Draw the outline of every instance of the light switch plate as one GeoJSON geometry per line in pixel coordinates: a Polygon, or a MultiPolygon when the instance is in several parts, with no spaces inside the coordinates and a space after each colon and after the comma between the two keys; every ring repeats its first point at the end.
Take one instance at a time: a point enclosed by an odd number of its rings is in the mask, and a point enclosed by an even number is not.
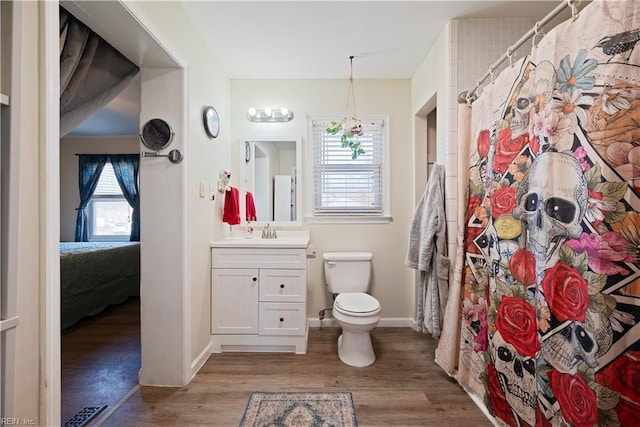
{"type": "Polygon", "coordinates": [[[204,182],[200,182],[199,187],[199,197],[201,198],[205,198],[206,194],[206,185],[204,182]]]}

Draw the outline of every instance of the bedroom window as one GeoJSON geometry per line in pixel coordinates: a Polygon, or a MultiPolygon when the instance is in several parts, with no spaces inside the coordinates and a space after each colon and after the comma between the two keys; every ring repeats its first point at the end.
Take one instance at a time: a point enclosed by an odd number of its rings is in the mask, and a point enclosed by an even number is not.
{"type": "Polygon", "coordinates": [[[346,221],[351,222],[389,222],[389,193],[388,118],[361,117],[364,134],[358,138],[365,153],[352,160],[351,149],[341,147],[340,135],[331,135],[325,131],[330,124],[331,118],[323,120],[310,119],[311,139],[313,146],[311,158],[312,186],[310,193],[313,194],[312,217],[306,220],[314,222],[346,221]]]}
{"type": "Polygon", "coordinates": [[[111,163],[107,161],[101,174],[95,191],[88,206],[89,236],[89,241],[96,241],[115,240],[128,241],[131,233],[131,227],[132,209],[123,194],[118,183],[111,163]]]}

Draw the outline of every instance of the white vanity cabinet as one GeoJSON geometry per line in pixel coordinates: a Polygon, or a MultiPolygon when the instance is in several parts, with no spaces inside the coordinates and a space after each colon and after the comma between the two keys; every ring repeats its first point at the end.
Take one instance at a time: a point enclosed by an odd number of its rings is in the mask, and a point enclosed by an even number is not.
{"type": "Polygon", "coordinates": [[[256,309],[258,302],[258,269],[235,269],[213,268],[212,273],[212,316],[211,333],[216,334],[257,334],[258,328],[258,313],[256,309]]]}
{"type": "Polygon", "coordinates": [[[250,247],[217,247],[212,244],[211,253],[212,268],[211,277],[211,304],[212,310],[211,323],[212,345],[214,353],[228,351],[285,352],[306,353],[308,326],[306,314],[306,291],[307,281],[306,248],[250,247]]]}

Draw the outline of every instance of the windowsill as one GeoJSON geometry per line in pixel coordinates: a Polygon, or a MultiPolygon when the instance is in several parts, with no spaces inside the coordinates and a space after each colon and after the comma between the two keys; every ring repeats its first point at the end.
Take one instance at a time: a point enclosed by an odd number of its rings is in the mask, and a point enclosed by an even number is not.
{"type": "Polygon", "coordinates": [[[351,224],[355,223],[378,224],[387,224],[393,221],[393,216],[325,216],[327,217],[319,216],[308,216],[304,218],[305,224],[336,224],[347,223],[351,224]]]}
{"type": "Polygon", "coordinates": [[[128,242],[130,241],[130,237],[129,235],[121,237],[116,238],[97,235],[99,236],[93,236],[89,238],[88,237],[88,242],[128,242]]]}

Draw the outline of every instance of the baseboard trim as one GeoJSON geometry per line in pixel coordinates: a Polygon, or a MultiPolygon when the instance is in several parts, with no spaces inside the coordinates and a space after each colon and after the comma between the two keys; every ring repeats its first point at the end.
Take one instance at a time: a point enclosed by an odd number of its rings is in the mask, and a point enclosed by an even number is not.
{"type": "MultiPolygon", "coordinates": [[[[411,328],[414,326],[415,322],[412,318],[382,318],[378,323],[377,327],[407,327],[411,328]]],[[[308,321],[310,327],[337,327],[339,326],[336,320],[332,317],[328,317],[321,320],[318,318],[309,318],[308,321]]]]}
{"type": "Polygon", "coordinates": [[[188,382],[190,382],[206,362],[212,353],[212,344],[210,340],[209,342],[201,352],[191,364],[191,377],[188,382]]]}
{"type": "Polygon", "coordinates": [[[129,398],[135,394],[140,388],[140,384],[138,384],[133,388],[119,401],[99,418],[95,422],[92,427],[98,427],[102,426],[107,419],[118,410],[121,406],[125,404],[129,398]]]}

